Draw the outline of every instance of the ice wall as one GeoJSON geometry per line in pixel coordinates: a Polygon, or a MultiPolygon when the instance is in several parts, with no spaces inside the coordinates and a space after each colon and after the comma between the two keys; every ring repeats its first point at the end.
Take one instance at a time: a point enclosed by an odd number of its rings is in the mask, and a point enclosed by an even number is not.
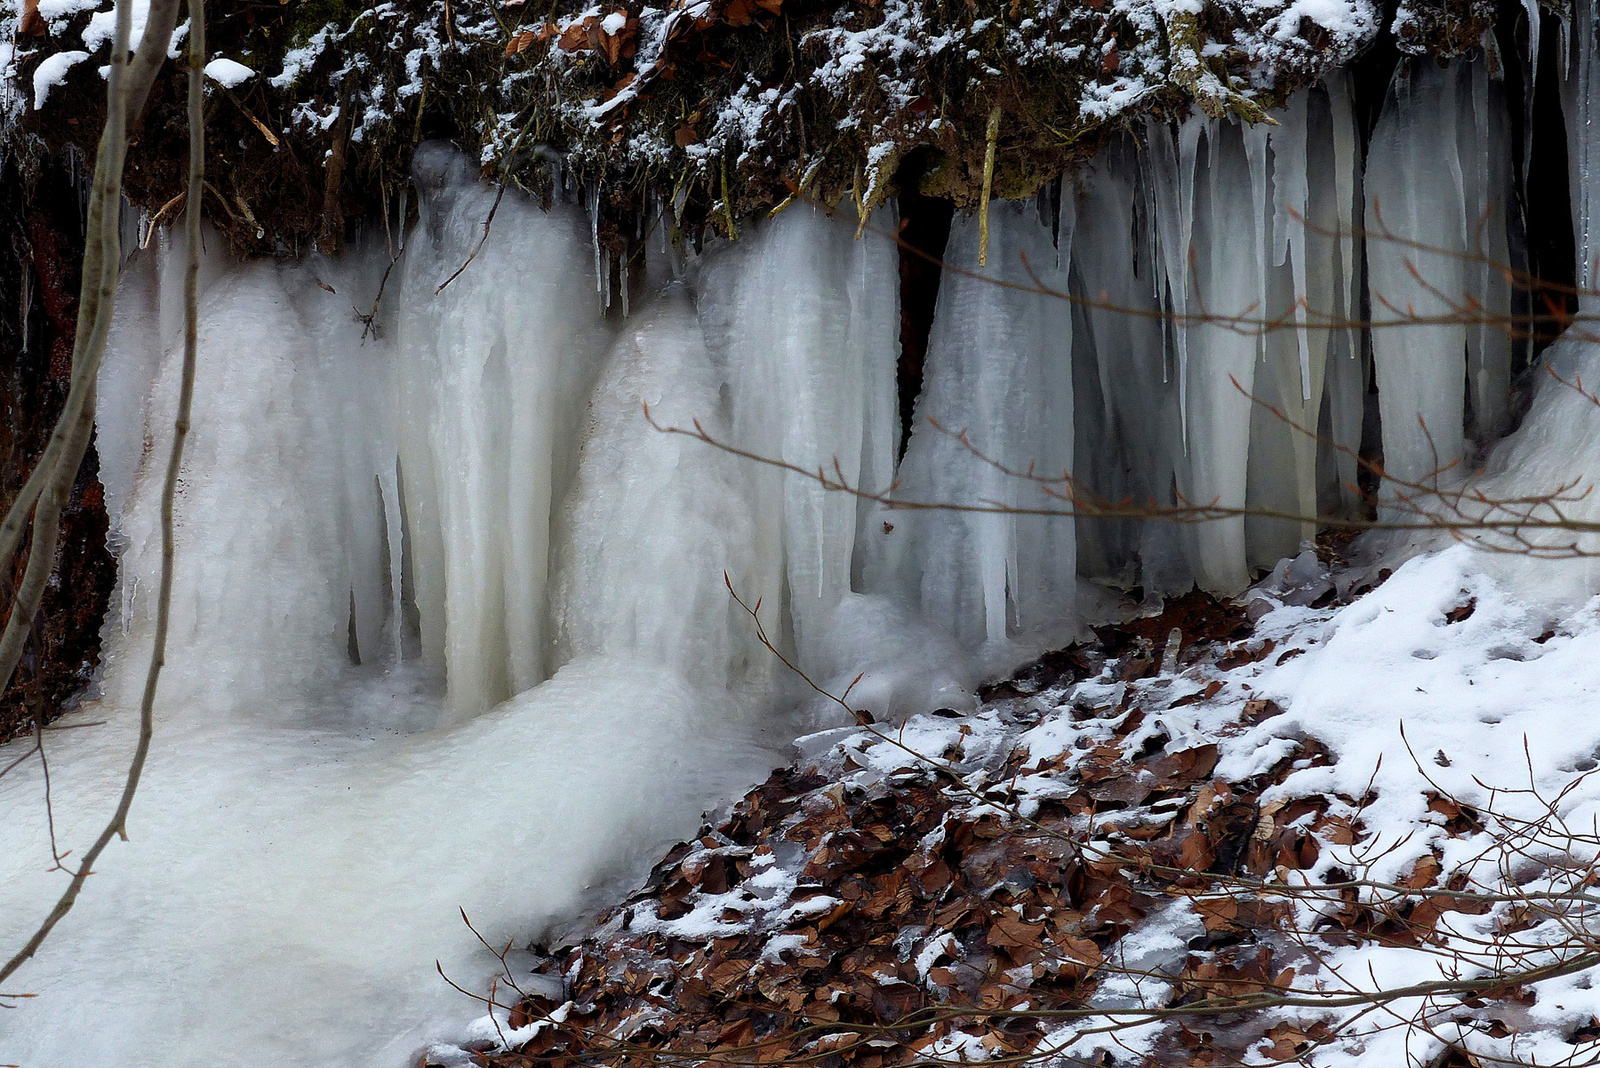
{"type": "MultiPolygon", "coordinates": [[[[804,206],[747,227],[742,241],[656,257],[632,299],[648,309],[628,319],[592,307],[592,221],[508,199],[487,241],[477,248],[493,197],[446,148],[418,153],[419,225],[374,306],[386,254],[278,271],[295,304],[324,310],[275,335],[326,355],[290,378],[341,405],[339,418],[285,431],[338,461],[292,477],[328,494],[305,521],[332,523],[340,553],[318,558],[362,663],[406,659],[409,647],[445,682],[450,716],[466,717],[538,682],[567,658],[637,626],[622,609],[665,590],[642,559],[556,546],[627,545],[677,528],[617,509],[596,474],[564,509],[585,447],[597,472],[643,441],[667,514],[679,515],[679,480],[710,479],[740,594],[766,607],[770,634],[806,663],[848,593],[880,595],[975,647],[1070,631],[1078,575],[1174,591],[1191,583],[1233,592],[1312,533],[1305,516],[1352,507],[1369,378],[1358,321],[1369,303],[1380,325],[1369,338],[1383,406],[1383,451],[1397,484],[1416,481],[1506,425],[1510,343],[1494,325],[1438,321],[1504,313],[1509,145],[1502,99],[1483,62],[1401,69],[1362,162],[1348,86],[1342,74],[1293,96],[1272,127],[1193,117],[1178,126],[1156,124],[1028,205],[997,203],[989,213],[988,267],[978,267],[978,219],[955,221],[908,453],[895,465],[896,252],[890,241],[804,206]],[[628,408],[698,397],[666,423],[710,419],[719,440],[792,468],[747,463],[736,488],[693,450],[631,426],[628,408]],[[1014,513],[1099,505],[1213,510],[1196,524],[1014,513]],[[622,607],[572,609],[548,587],[554,557],[598,583],[622,607]],[[965,511],[900,510],[825,489],[795,467],[910,505],[957,505],[965,511]],[[351,316],[373,316],[356,339],[351,316]]],[[[144,354],[110,360],[104,436],[124,450],[145,436],[122,381],[155,375],[144,354]]],[[[128,301],[148,338],[176,329],[153,266],[135,266],[128,301]]],[[[120,500],[126,475],[111,470],[110,498],[120,500]]],[[[137,569],[123,588],[137,608],[137,569]]]]}

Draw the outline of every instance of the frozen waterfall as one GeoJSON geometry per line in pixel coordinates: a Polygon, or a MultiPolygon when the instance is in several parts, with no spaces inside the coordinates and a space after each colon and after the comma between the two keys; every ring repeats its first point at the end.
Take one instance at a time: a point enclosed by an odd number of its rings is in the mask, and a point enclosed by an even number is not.
{"type": "MultiPolygon", "coordinates": [[[[398,257],[374,235],[339,259],[241,263],[204,249],[197,408],[178,504],[178,589],[152,763],[124,845],[107,852],[83,902],[18,979],[34,998],[0,1020],[0,1058],[32,1065],[396,1065],[473,1011],[433,971],[480,990],[496,966],[460,922],[460,907],[491,942],[523,940],[566,924],[768,768],[795,732],[841,715],[801,691],[728,591],[755,607],[776,650],[878,717],[969,704],[984,671],[1077,633],[1085,583],[1234,593],[1313,533],[1308,515],[1355,507],[1356,460],[1375,374],[1390,492],[1404,492],[1509,424],[1510,342],[1491,327],[1395,322],[1472,293],[1492,314],[1506,310],[1511,135],[1502,96],[1482,62],[1418,67],[1395,82],[1363,160],[1349,86],[1342,75],[1294,95],[1271,128],[1197,117],[1115,140],[1089,165],[1030,199],[954,220],[907,450],[898,446],[899,262],[883,210],[865,228],[803,203],[742,227],[743,238],[657,252],[608,309],[597,307],[593,219],[560,197],[549,211],[508,192],[483,239],[494,193],[450,147],[423,146],[414,165],[419,216],[398,257]],[[1184,504],[1221,509],[1227,517],[1186,526],[1093,511],[1184,504]],[[861,492],[829,492],[808,471],[861,492]]],[[[99,390],[98,439],[120,579],[106,633],[104,696],[74,715],[98,726],[50,736],[55,834],[76,849],[112,804],[148,650],[159,561],[158,498],[181,357],[178,239],[163,232],[128,262],[99,390]]],[[[30,917],[58,887],[35,763],[0,780],[0,915],[30,917]]]]}

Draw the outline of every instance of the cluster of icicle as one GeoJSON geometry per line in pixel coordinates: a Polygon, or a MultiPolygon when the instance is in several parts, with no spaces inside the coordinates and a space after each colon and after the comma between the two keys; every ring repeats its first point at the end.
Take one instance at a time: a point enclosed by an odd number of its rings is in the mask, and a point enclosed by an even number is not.
{"type": "Polygon", "coordinates": [[[1471,392],[1474,432],[1486,437],[1504,429],[1511,357],[1507,333],[1486,321],[1508,313],[1506,209],[1511,193],[1503,101],[1481,62],[1443,68],[1423,63],[1395,80],[1363,165],[1344,76],[1290,98],[1276,125],[1243,126],[1196,116],[1179,127],[1149,126],[1138,156],[1126,149],[1106,153],[1084,180],[1074,244],[1074,293],[1084,304],[1079,380],[1094,390],[1097,403],[1079,404],[1079,442],[1121,442],[1114,454],[1101,447],[1081,459],[1078,481],[1103,496],[1170,502],[1173,498],[1258,513],[1179,529],[1150,522],[1091,540],[1105,569],[1141,561],[1147,582],[1164,589],[1193,580],[1214,590],[1238,590],[1254,568],[1292,554],[1310,525],[1265,517],[1327,514],[1352,505],[1367,386],[1359,349],[1369,313],[1388,473],[1398,482],[1420,484],[1464,455],[1464,398],[1471,392]],[[1457,325],[1417,325],[1420,320],[1453,319],[1457,325]]]}
{"type": "MultiPolygon", "coordinates": [[[[955,219],[910,444],[897,464],[898,283],[895,244],[807,207],[794,207],[716,249],[655,251],[627,317],[595,309],[589,219],[560,204],[548,213],[508,195],[476,256],[493,195],[447,147],[418,153],[419,222],[392,268],[390,248],[284,266],[207,259],[199,414],[181,509],[184,569],[172,686],[191,668],[213,684],[219,662],[239,671],[237,693],[258,702],[280,684],[300,693],[337,675],[351,656],[366,664],[418,658],[447,678],[452,712],[467,715],[534,686],[573,657],[623,654],[666,665],[697,685],[747,698],[772,692],[775,661],[726,587],[761,609],[770,638],[831,681],[920,648],[959,663],[931,634],[991,650],[1070,634],[1079,576],[1235,592],[1256,568],[1295,553],[1308,523],[1244,516],[1193,525],[1026,514],[1071,509],[1070,499],[1203,504],[1305,517],[1349,504],[1367,391],[1356,318],[1445,317],[1454,294],[1470,294],[1490,314],[1507,311],[1505,206],[1511,189],[1504,104],[1483,63],[1422,64],[1396,80],[1363,165],[1344,78],[1298,93],[1270,127],[1196,118],[1114,145],[1055,196],[991,206],[984,269],[977,218],[955,219]],[[696,424],[722,443],[908,502],[978,505],[977,511],[896,510],[657,428],[696,424]],[[250,589],[249,604],[214,593],[250,589]]],[[[103,476],[123,555],[123,629],[147,610],[157,556],[153,491],[179,348],[171,267],[151,256],[130,266],[99,398],[103,476]]],[[[1485,324],[1371,330],[1388,471],[1411,483],[1463,455],[1464,427],[1487,435],[1504,428],[1511,356],[1507,334],[1485,324]]],[[[968,676],[950,668],[868,678],[858,697],[881,708],[958,692],[968,676]]]]}
{"type": "MultiPolygon", "coordinates": [[[[654,665],[706,693],[756,706],[772,696],[783,670],[729,590],[755,606],[774,643],[804,646],[807,665],[836,674],[856,664],[851,633],[872,635],[885,663],[909,653],[920,668],[863,688],[863,700],[960,700],[965,679],[957,655],[886,600],[852,593],[876,569],[866,531],[883,526],[858,500],[656,427],[695,425],[757,453],[834,465],[861,485],[889,485],[896,445],[897,255],[891,241],[862,241],[818,213],[797,209],[752,238],[695,264],[691,282],[655,278],[651,299],[609,322],[596,306],[583,215],[506,196],[483,247],[483,222],[495,198],[451,148],[426,145],[417,158],[420,219],[391,270],[389,249],[283,265],[206,255],[194,431],[178,512],[182,574],[175,595],[172,653],[162,685],[168,701],[266,707],[337,694],[351,667],[420,662],[447,683],[448,719],[469,716],[534,687],[572,660],[611,656],[654,665]]],[[[98,399],[102,475],[121,559],[118,619],[110,638],[108,688],[134,676],[117,662],[143,656],[159,559],[157,491],[180,355],[176,249],[163,237],[128,265],[98,399]]]]}

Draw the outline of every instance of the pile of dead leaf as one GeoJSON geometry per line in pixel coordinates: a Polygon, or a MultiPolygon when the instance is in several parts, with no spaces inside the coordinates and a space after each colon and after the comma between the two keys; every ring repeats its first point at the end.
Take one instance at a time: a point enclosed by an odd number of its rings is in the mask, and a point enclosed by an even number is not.
{"type": "MultiPolygon", "coordinates": [[[[867,1068],[934,1061],[1015,1061],[1059,1050],[1065,1012],[1105,1006],[1148,979],[1164,1007],[1255,996],[1288,988],[1316,945],[1365,938],[1416,943],[1459,901],[1420,893],[1399,910],[1363,904],[1353,892],[1308,930],[1285,897],[1249,892],[1249,882],[1312,868],[1324,847],[1353,844],[1364,834],[1359,821],[1332,813],[1327,797],[1261,803],[1262,792],[1297,768],[1329,760],[1315,741],[1291,749],[1268,772],[1241,783],[1217,779],[1218,744],[1174,748],[1146,729],[1152,700],[1175,706],[1209,694],[1137,685],[1175,667],[1246,663],[1275,654],[1273,642],[1255,639],[1239,608],[1188,597],[1158,617],[1100,630],[1096,641],[1054,654],[996,688],[975,715],[934,714],[899,729],[849,728],[822,735],[806,757],[746,796],[719,825],[668,853],[640,892],[602,917],[594,934],[544,956],[533,977],[516,985],[502,1043],[473,1053],[483,1066],[810,1063],[867,1068]],[[1157,918],[1186,939],[1156,975],[1129,946],[1157,918]],[[1060,703],[1077,683],[1092,678],[1130,681],[1113,707],[1060,703]],[[1075,743],[1040,759],[1030,738],[1080,727],[1075,743]]],[[[1146,1056],[1171,1064],[1227,1063],[1252,1049],[1290,1060],[1328,1038],[1325,1026],[1243,1011],[1163,1020],[1146,1056]]],[[[1247,701],[1234,726],[1240,731],[1283,712],[1268,700],[1247,701]]],[[[1436,811],[1468,833],[1475,815],[1440,797],[1436,811]]],[[[1442,876],[1437,863],[1419,865],[1407,885],[1424,892],[1442,876]]]]}

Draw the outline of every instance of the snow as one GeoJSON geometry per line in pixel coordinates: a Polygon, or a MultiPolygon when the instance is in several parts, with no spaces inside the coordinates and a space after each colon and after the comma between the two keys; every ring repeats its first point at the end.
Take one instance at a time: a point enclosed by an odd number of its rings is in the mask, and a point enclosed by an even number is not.
{"type": "Polygon", "coordinates": [[[98,0],[42,0],[36,5],[40,16],[49,22],[53,23],[84,11],[91,11],[99,7],[98,0]]]}
{"type": "MultiPolygon", "coordinates": [[[[103,10],[97,10],[91,17],[81,36],[83,47],[93,54],[111,42],[115,34],[115,4],[103,10]]],[[[149,0],[129,0],[131,22],[130,47],[135,47],[142,37],[149,12],[149,0]]]]}
{"type": "Polygon", "coordinates": [[[205,75],[226,88],[236,88],[255,75],[254,71],[237,61],[226,58],[217,58],[207,63],[204,69],[205,75]]]}
{"type": "Polygon", "coordinates": [[[33,105],[35,110],[41,109],[49,96],[51,89],[64,83],[71,68],[89,57],[89,53],[82,51],[73,50],[56,53],[47,57],[38,64],[33,73],[33,105]]]}

